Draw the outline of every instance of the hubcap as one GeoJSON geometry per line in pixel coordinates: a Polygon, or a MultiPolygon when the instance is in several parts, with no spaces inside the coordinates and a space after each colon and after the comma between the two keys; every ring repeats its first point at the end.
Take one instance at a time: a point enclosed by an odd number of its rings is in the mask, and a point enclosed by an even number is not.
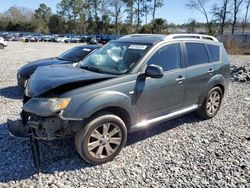
{"type": "Polygon", "coordinates": [[[118,125],[111,123],[107,123],[100,125],[100,126],[93,130],[89,138],[87,147],[90,154],[92,156],[99,159],[108,157],[110,156],[117,150],[121,143],[122,137],[122,133],[120,128],[118,125]]]}
{"type": "Polygon", "coordinates": [[[208,113],[211,115],[216,113],[220,105],[221,99],[221,97],[218,91],[213,91],[210,95],[207,103],[207,107],[206,108],[208,113]]]}

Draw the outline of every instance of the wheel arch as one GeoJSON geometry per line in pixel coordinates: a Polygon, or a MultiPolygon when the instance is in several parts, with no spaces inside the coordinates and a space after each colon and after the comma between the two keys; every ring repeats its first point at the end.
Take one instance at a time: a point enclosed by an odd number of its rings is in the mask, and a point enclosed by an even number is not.
{"type": "Polygon", "coordinates": [[[208,91],[215,87],[219,87],[222,91],[223,95],[223,97],[226,89],[226,82],[223,76],[221,75],[217,75],[213,77],[212,77],[208,83],[206,88],[207,88],[201,95],[199,99],[199,105],[201,105],[206,97],[208,92],[210,92],[208,91]]]}
{"type": "Polygon", "coordinates": [[[127,130],[130,130],[132,124],[132,120],[131,116],[127,110],[121,107],[115,106],[108,106],[110,107],[106,107],[99,110],[95,112],[86,119],[91,119],[96,116],[98,116],[98,114],[102,114],[104,112],[110,113],[115,115],[121,118],[122,120],[125,124],[127,128],[127,130]]]}

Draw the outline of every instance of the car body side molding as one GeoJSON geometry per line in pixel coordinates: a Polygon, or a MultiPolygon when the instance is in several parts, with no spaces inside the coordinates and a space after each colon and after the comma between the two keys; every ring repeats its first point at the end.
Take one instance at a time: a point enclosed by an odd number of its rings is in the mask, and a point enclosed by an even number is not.
{"type": "Polygon", "coordinates": [[[169,120],[182,115],[198,109],[199,107],[199,105],[195,105],[197,104],[190,106],[186,108],[173,112],[159,117],[148,120],[143,120],[134,126],[132,126],[131,132],[132,132],[136,130],[142,129],[148,126],[153,125],[160,122],[164,121],[169,120]]]}

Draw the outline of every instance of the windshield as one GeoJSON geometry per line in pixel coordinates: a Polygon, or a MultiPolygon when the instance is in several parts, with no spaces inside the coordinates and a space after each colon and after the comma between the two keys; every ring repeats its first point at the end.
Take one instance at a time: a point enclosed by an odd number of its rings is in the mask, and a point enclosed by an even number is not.
{"type": "Polygon", "coordinates": [[[118,43],[114,42],[116,43],[110,43],[97,50],[91,54],[81,61],[79,67],[85,69],[86,69],[97,72],[112,74],[123,74],[129,71],[132,66],[136,64],[140,58],[144,55],[149,48],[150,46],[146,44],[140,44],[122,43],[118,43]]]}
{"type": "Polygon", "coordinates": [[[73,48],[68,50],[62,54],[57,57],[59,59],[71,61],[79,61],[81,60],[93,50],[93,49],[85,47],[75,47],[73,48]]]}

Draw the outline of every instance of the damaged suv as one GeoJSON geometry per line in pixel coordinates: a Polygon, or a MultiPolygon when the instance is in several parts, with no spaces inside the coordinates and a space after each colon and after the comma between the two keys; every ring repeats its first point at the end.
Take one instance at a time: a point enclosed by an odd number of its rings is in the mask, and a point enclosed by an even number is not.
{"type": "Polygon", "coordinates": [[[22,119],[23,124],[18,127],[9,126],[10,133],[14,135],[23,131],[25,136],[30,136],[31,140],[49,140],[65,138],[74,136],[76,149],[81,157],[92,164],[100,164],[112,160],[120,151],[125,144],[128,133],[174,118],[193,111],[198,111],[199,115],[205,119],[213,118],[220,108],[223,96],[229,83],[230,71],[228,56],[222,44],[214,37],[205,35],[187,34],[161,35],[139,34],[125,36],[102,47],[89,55],[79,63],[79,67],[65,66],[53,66],[39,67],[28,81],[25,91],[22,119]]]}

